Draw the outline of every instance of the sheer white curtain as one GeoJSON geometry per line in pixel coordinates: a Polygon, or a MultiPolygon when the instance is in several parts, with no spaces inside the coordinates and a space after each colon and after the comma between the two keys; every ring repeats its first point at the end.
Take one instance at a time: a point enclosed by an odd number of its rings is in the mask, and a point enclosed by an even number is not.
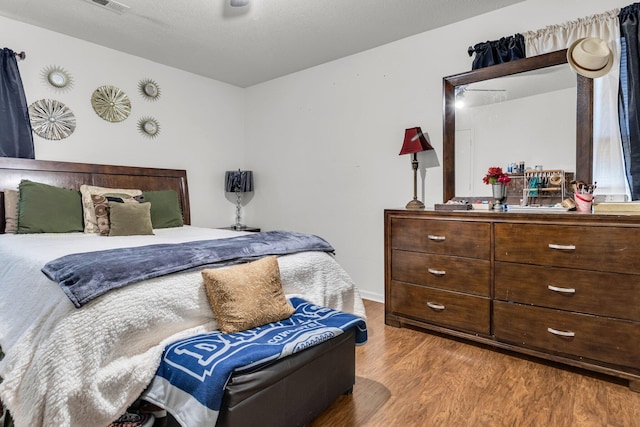
{"type": "Polygon", "coordinates": [[[522,33],[524,37],[527,57],[564,49],[577,39],[587,37],[597,37],[607,41],[614,55],[614,64],[610,72],[602,77],[594,79],[594,106],[593,145],[594,153],[593,176],[597,186],[596,194],[625,194],[630,198],[630,190],[626,179],[618,117],[618,98],[620,55],[620,32],[618,15],[621,9],[615,9],[603,13],[582,18],[558,25],[549,26],[539,30],[522,33]]]}

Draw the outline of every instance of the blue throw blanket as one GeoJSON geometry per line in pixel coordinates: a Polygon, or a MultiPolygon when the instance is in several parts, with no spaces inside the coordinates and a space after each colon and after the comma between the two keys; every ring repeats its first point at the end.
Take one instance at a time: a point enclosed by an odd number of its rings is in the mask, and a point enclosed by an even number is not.
{"type": "Polygon", "coordinates": [[[367,339],[366,323],[360,318],[350,314],[311,304],[300,298],[291,298],[291,302],[296,311],[289,319],[245,331],[231,334],[213,333],[199,335],[173,343],[165,348],[161,363],[154,379],[142,397],[164,407],[185,426],[215,425],[220,408],[225,387],[232,374],[252,370],[276,360],[321,343],[341,334],[352,327],[356,327],[356,344],[364,344],[367,339]]]}
{"type": "Polygon", "coordinates": [[[109,291],[126,285],[172,273],[187,271],[191,269],[236,264],[271,255],[282,255],[308,251],[334,252],[333,247],[323,239],[314,235],[284,231],[269,231],[230,238],[190,242],[177,244],[161,244],[66,255],[49,262],[42,268],[42,272],[50,279],[58,283],[64,292],[74,305],[79,308],[93,299],[109,291]]]}

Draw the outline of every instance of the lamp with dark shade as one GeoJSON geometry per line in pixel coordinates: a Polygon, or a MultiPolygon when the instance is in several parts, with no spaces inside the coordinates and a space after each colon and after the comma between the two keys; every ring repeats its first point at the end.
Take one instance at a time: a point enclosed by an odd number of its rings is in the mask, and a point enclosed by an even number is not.
{"type": "Polygon", "coordinates": [[[227,171],[225,174],[225,192],[235,192],[236,196],[236,223],[230,227],[237,230],[241,230],[247,227],[241,223],[241,205],[242,193],[254,191],[253,176],[252,171],[244,171],[240,170],[234,171],[227,171]]]}
{"type": "Polygon", "coordinates": [[[402,148],[399,155],[409,154],[413,154],[412,158],[413,178],[414,187],[413,194],[413,199],[406,206],[407,209],[424,209],[425,205],[417,199],[417,174],[418,166],[417,153],[423,151],[433,150],[427,135],[422,132],[420,127],[405,129],[405,134],[402,148]]]}

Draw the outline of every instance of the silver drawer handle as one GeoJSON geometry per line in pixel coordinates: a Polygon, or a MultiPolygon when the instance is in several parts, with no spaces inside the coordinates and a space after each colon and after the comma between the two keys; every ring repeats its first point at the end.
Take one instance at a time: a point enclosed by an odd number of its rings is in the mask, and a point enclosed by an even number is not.
{"type": "Polygon", "coordinates": [[[435,241],[443,241],[447,238],[445,236],[433,235],[430,234],[426,237],[428,237],[428,239],[435,241]]]}
{"type": "Polygon", "coordinates": [[[552,285],[548,285],[548,289],[552,291],[558,292],[560,293],[573,294],[577,291],[573,288],[567,288],[557,287],[552,285]]]}
{"type": "Polygon", "coordinates": [[[563,331],[552,328],[547,328],[547,331],[555,335],[561,336],[564,337],[575,337],[575,332],[567,331],[563,331]]]}
{"type": "Polygon", "coordinates": [[[432,268],[428,268],[428,272],[435,275],[439,276],[443,276],[446,275],[446,271],[442,270],[437,270],[432,268]]]}
{"type": "Polygon", "coordinates": [[[427,302],[427,306],[435,310],[439,310],[441,311],[445,309],[445,306],[443,305],[430,302],[427,302]]]}
{"type": "Polygon", "coordinates": [[[575,250],[577,246],[573,245],[562,245],[550,243],[548,246],[549,248],[559,250],[575,250]]]}

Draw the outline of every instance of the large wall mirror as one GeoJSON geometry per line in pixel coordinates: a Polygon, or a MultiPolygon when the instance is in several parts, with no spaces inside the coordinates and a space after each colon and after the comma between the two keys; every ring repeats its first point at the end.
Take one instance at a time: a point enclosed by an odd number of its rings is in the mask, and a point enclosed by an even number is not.
{"type": "Polygon", "coordinates": [[[481,182],[489,166],[499,166],[506,170],[510,163],[524,161],[528,168],[539,164],[546,169],[559,169],[575,173],[575,178],[592,183],[593,150],[592,145],[593,96],[593,81],[572,72],[566,61],[566,49],[443,78],[443,197],[445,202],[455,197],[490,195],[490,188],[481,182]]]}

